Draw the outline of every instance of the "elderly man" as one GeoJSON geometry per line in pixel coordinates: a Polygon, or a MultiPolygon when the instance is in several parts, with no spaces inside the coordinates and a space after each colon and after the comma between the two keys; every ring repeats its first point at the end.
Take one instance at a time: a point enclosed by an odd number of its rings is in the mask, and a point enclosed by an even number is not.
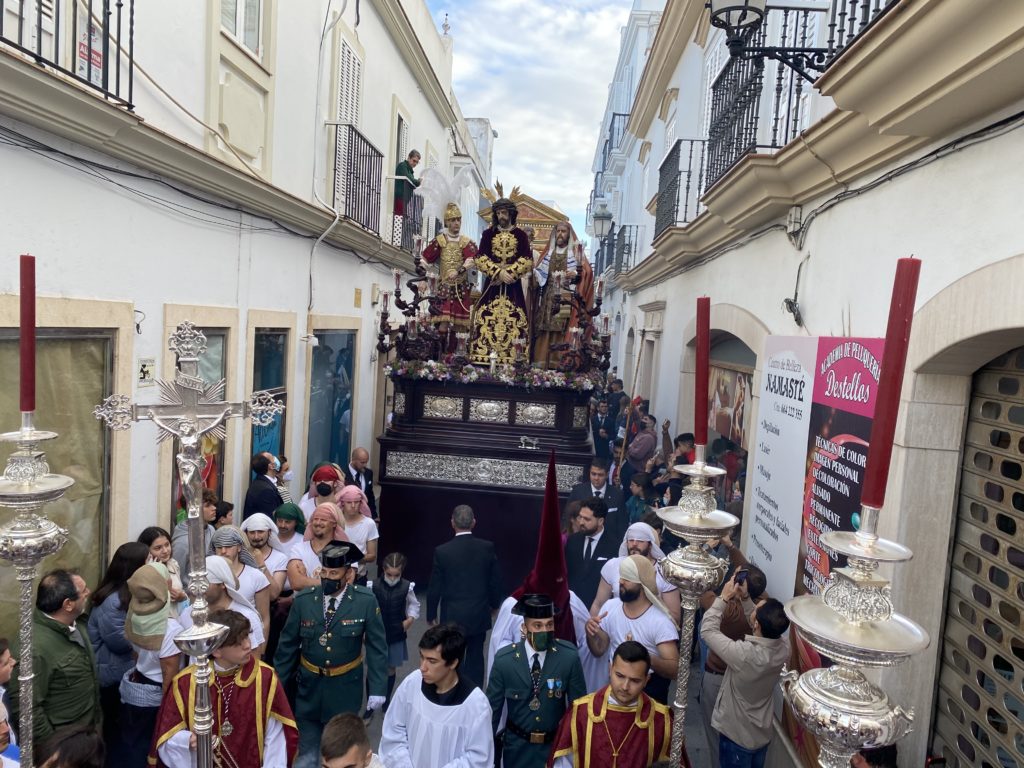
{"type": "MultiPolygon", "coordinates": [[[[38,742],[49,737],[61,726],[79,724],[99,726],[101,719],[98,681],[92,646],[84,622],[77,624],[84,611],[90,591],[82,577],[66,570],[57,569],[44,575],[38,585],[34,618],[33,669],[34,676],[33,699],[33,738],[38,742]]],[[[13,720],[17,718],[20,702],[18,692],[20,681],[16,677],[11,680],[10,695],[13,708],[13,720]]]]}
{"type": "Polygon", "coordinates": [[[559,353],[553,353],[550,348],[564,340],[570,313],[570,306],[560,304],[565,290],[569,288],[569,281],[576,277],[578,265],[576,259],[577,241],[569,222],[558,222],[553,229],[545,251],[537,262],[534,270],[539,288],[534,317],[534,334],[533,361],[542,367],[557,368],[559,353]]]}
{"type": "Polygon", "coordinates": [[[651,655],[651,664],[654,672],[645,689],[649,696],[663,704],[667,703],[670,680],[674,678],[678,662],[679,630],[657,591],[654,567],[645,556],[631,555],[621,562],[619,569],[619,597],[608,601],[602,613],[588,621],[586,629],[588,646],[595,655],[601,655],[627,640],[634,640],[644,646],[651,655]]]}
{"type": "Polygon", "coordinates": [[[601,568],[601,578],[596,596],[591,608],[591,615],[598,615],[606,602],[611,598],[619,583],[619,570],[622,560],[631,555],[640,555],[646,558],[654,565],[657,589],[673,620],[678,624],[680,619],[681,605],[678,588],[663,578],[657,564],[665,555],[658,544],[656,532],[649,524],[639,522],[628,526],[619,549],[619,557],[610,560],[601,568]]]}

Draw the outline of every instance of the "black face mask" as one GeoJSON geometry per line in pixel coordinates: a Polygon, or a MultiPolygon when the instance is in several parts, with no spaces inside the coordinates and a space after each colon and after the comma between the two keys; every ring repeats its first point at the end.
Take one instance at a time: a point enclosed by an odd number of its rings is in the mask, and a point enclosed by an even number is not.
{"type": "Polygon", "coordinates": [[[332,485],[328,483],[324,482],[318,482],[316,486],[316,490],[319,496],[326,497],[330,495],[333,489],[332,485]]]}
{"type": "Polygon", "coordinates": [[[342,588],[343,584],[342,580],[335,579],[321,578],[321,583],[324,594],[328,596],[335,594],[342,588]]]}

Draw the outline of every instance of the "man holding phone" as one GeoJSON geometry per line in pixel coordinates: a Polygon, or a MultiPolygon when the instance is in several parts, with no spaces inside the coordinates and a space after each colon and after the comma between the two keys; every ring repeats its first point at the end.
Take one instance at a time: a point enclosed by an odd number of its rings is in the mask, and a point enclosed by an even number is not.
{"type": "MultiPolygon", "coordinates": [[[[735,588],[724,603],[719,630],[727,639],[734,641],[743,640],[752,630],[749,618],[764,593],[766,586],[766,577],[760,569],[746,562],[735,568],[732,580],[725,585],[734,584],[735,588]]],[[[710,648],[705,661],[699,696],[702,720],[708,737],[711,766],[719,764],[718,734],[712,725],[712,717],[727,668],[727,663],[710,648]]],[[[715,604],[716,595],[709,591],[701,597],[701,604],[706,612],[715,604]]],[[[723,587],[723,599],[726,593],[723,587]]]]}

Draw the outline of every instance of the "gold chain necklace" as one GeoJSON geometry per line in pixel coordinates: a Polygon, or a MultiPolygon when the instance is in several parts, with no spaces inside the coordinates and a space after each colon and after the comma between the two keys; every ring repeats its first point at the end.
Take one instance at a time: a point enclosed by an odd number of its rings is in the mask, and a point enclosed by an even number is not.
{"type": "Polygon", "coordinates": [[[612,748],[612,753],[613,759],[612,768],[616,768],[619,754],[629,737],[636,724],[635,719],[623,739],[616,748],[614,744],[607,723],[607,715],[602,722],[604,726],[609,742],[609,744],[612,748]]]}

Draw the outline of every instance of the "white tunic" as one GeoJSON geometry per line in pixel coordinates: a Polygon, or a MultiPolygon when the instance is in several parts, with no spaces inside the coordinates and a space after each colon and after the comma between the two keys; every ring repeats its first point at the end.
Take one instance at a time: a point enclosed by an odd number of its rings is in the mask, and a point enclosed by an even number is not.
{"type": "Polygon", "coordinates": [[[487,697],[479,688],[475,688],[462,705],[442,706],[429,701],[421,692],[422,676],[419,670],[415,670],[404,679],[396,691],[384,719],[379,755],[388,768],[494,768],[494,749],[491,725],[491,710],[487,697]]]}
{"type": "MultiPolygon", "coordinates": [[[[608,683],[608,654],[597,658],[592,654],[587,644],[585,627],[590,615],[587,609],[575,594],[570,591],[570,608],[573,613],[573,622],[579,654],[588,693],[592,693],[608,683]]],[[[511,612],[517,602],[515,598],[509,597],[502,603],[492,628],[486,661],[486,669],[489,673],[497,651],[501,648],[519,641],[523,618],[511,612]]]]}
{"type": "Polygon", "coordinates": [[[602,614],[607,614],[601,621],[600,627],[609,635],[609,648],[611,652],[627,639],[632,639],[645,647],[651,655],[660,656],[657,651],[657,645],[664,642],[678,643],[679,639],[679,631],[669,617],[657,607],[652,605],[636,619],[628,618],[624,613],[622,600],[613,597],[602,608],[602,614]]]}

